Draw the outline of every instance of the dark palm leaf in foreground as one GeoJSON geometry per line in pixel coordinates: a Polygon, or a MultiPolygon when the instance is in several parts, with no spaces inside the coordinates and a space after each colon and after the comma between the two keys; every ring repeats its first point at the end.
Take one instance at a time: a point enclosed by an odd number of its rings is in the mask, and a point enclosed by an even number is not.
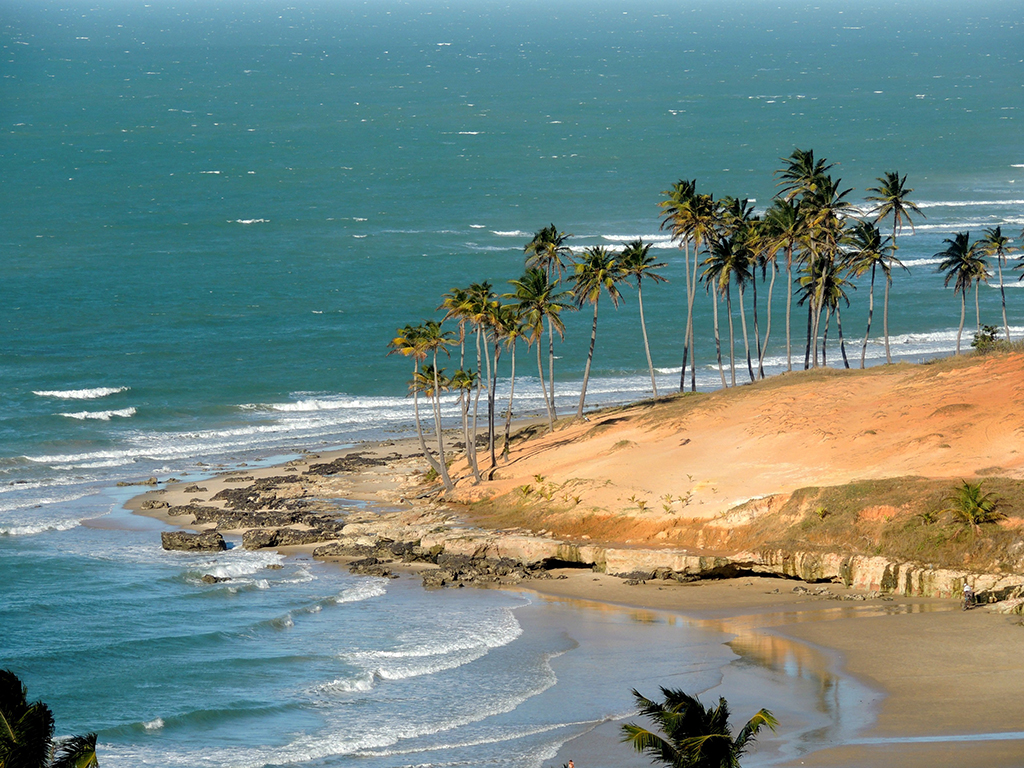
{"type": "Polygon", "coordinates": [[[29,703],[27,699],[27,690],[16,675],[9,670],[0,670],[0,768],[98,768],[95,733],[58,740],[53,739],[54,723],[53,716],[48,706],[40,701],[29,703]]]}
{"type": "Polygon", "coordinates": [[[650,718],[660,729],[660,734],[632,723],[623,726],[623,741],[632,744],[636,751],[649,755],[654,762],[662,762],[674,768],[738,768],[740,758],[762,727],[766,726],[774,731],[777,721],[768,709],[760,709],[733,738],[729,724],[729,713],[727,701],[721,697],[716,708],[704,707],[696,696],[691,696],[682,691],[661,687],[664,701],[658,702],[647,699],[635,690],[631,691],[643,716],[650,718]]]}

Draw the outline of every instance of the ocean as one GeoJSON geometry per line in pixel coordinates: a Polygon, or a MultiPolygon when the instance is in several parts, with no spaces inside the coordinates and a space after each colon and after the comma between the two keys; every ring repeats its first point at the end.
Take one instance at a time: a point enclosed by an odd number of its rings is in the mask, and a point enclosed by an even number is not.
{"type": "MultiPolygon", "coordinates": [[[[912,361],[951,353],[960,305],[934,269],[945,237],[998,225],[1019,241],[1024,221],[1024,89],[1019,8],[1013,2],[679,3],[400,2],[52,3],[12,0],[0,8],[0,179],[5,203],[0,239],[0,630],[0,664],[15,668],[57,712],[59,730],[99,729],[104,765],[440,765],[466,760],[540,766],[576,726],[629,712],[631,677],[608,674],[600,694],[563,713],[558,699],[581,684],[579,638],[550,624],[596,621],[590,611],[502,593],[427,594],[404,583],[359,579],[318,564],[232,550],[214,564],[160,551],[157,526],[123,513],[123,481],[189,475],[410,432],[407,361],[385,356],[395,328],[434,317],[444,291],[489,279],[500,293],[523,269],[523,249],[535,231],[553,222],[577,249],[643,237],[665,263],[666,285],[645,285],[645,310],[660,390],[678,385],[686,302],[680,252],[658,225],[661,194],[679,179],[697,179],[699,191],[750,198],[761,211],[778,189],[773,174],[796,146],[830,159],[856,203],[886,170],[904,174],[925,217],[902,233],[889,320],[895,357],[912,361]],[[196,575],[206,567],[234,569],[232,586],[199,584],[196,575]]],[[[648,382],[633,293],[616,309],[603,303],[588,404],[621,403],[646,396],[648,382]]],[[[562,412],[578,398],[591,321],[586,311],[570,315],[556,365],[562,412]]],[[[692,685],[711,689],[736,656],[689,626],[684,647],[712,648],[692,685]]],[[[709,302],[697,302],[698,385],[717,387],[709,302]]],[[[525,417],[543,409],[532,357],[522,348],[514,412],[525,417]]],[[[864,332],[868,286],[861,280],[842,316],[852,357],[864,332]]],[[[767,370],[784,369],[783,290],[777,285],[767,370]]],[[[1024,334],[1019,272],[1007,272],[1008,324],[1024,334]]],[[[995,280],[980,290],[983,323],[1002,323],[995,280]]],[[[868,363],[884,361],[878,295],[868,363]]],[[[679,673],[672,653],[646,679],[679,673]]],[[[662,625],[633,622],[628,637],[662,625]]]]}

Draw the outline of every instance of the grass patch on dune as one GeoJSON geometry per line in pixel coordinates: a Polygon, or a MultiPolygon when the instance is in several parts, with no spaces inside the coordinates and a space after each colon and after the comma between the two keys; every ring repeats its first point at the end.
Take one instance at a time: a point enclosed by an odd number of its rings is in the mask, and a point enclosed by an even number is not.
{"type": "Polygon", "coordinates": [[[899,477],[886,479],[855,482],[841,486],[804,488],[794,492],[778,513],[763,518],[751,526],[748,536],[766,546],[794,549],[818,549],[933,563],[941,566],[1013,570],[1024,564],[1024,529],[1012,526],[1024,517],[1024,481],[998,477],[983,479],[984,489],[998,499],[998,510],[1007,516],[1007,525],[988,523],[974,527],[959,523],[950,511],[952,496],[962,481],[947,479],[937,480],[918,477],[899,477]]]}

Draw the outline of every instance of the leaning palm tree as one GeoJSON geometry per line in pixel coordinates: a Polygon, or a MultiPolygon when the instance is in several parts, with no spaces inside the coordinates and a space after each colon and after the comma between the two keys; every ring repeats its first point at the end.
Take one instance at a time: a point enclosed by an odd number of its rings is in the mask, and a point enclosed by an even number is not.
{"type": "Polygon", "coordinates": [[[662,209],[660,229],[670,229],[672,239],[679,242],[680,247],[684,249],[684,272],[686,283],[687,317],[684,335],[683,358],[680,377],[680,392],[684,389],[688,359],[692,355],[691,342],[691,335],[693,323],[693,309],[695,298],[695,283],[690,268],[689,248],[694,228],[693,215],[693,202],[696,195],[696,179],[690,181],[680,180],[669,189],[662,192],[666,197],[659,205],[662,209]]]}
{"type": "Polygon", "coordinates": [[[1005,292],[1003,280],[1003,267],[1007,257],[1014,249],[1009,247],[1010,239],[1002,235],[1000,226],[985,229],[985,236],[980,243],[984,255],[996,258],[1002,309],[1002,317],[1007,341],[1010,341],[1010,331],[1007,319],[1006,310],[1005,292]]]}
{"type": "Polygon", "coordinates": [[[0,669],[0,768],[98,768],[96,749],[97,733],[63,739],[54,739],[54,718],[48,706],[40,701],[30,703],[27,699],[27,689],[13,671],[0,669]]]}
{"type": "Polygon", "coordinates": [[[966,304],[966,296],[974,284],[984,278],[986,271],[983,257],[979,254],[978,243],[970,244],[969,232],[956,232],[953,238],[948,238],[943,241],[948,244],[946,249],[935,254],[935,257],[943,259],[937,270],[945,274],[944,287],[954,284],[954,295],[961,295],[961,313],[956,342],[956,354],[960,354],[961,338],[965,320],[966,304]]]}
{"type": "Polygon", "coordinates": [[[437,475],[441,476],[441,466],[435,457],[428,448],[424,436],[419,409],[419,395],[421,388],[416,383],[420,363],[427,357],[427,351],[424,344],[424,336],[425,332],[423,326],[407,325],[403,328],[397,329],[396,335],[389,344],[390,350],[387,355],[398,354],[413,359],[413,377],[409,388],[413,397],[414,413],[414,420],[420,448],[427,462],[437,475]]]}
{"type": "Polygon", "coordinates": [[[472,435],[470,430],[469,413],[470,393],[477,387],[479,375],[476,371],[459,368],[454,372],[449,381],[450,388],[459,392],[460,398],[460,406],[467,461],[477,483],[481,481],[478,463],[475,451],[475,435],[472,435]]]}
{"type": "Polygon", "coordinates": [[[592,331],[576,417],[582,419],[596,339],[599,300],[602,292],[606,293],[617,308],[621,294],[616,285],[625,277],[614,254],[603,246],[593,246],[585,249],[583,259],[575,265],[575,270],[570,279],[573,283],[573,295],[577,308],[581,308],[585,304],[591,304],[594,308],[592,331]]]}
{"type": "Polygon", "coordinates": [[[725,698],[720,698],[716,708],[705,707],[696,696],[691,696],[680,690],[662,687],[663,702],[653,701],[632,690],[641,715],[653,721],[661,732],[653,731],[633,723],[622,725],[623,742],[631,744],[636,751],[650,756],[654,762],[661,762],[673,768],[739,768],[741,758],[764,726],[774,731],[779,722],[769,710],[762,708],[743,727],[734,738],[729,722],[729,709],[725,698]]]}
{"type": "MultiPolygon", "coordinates": [[[[883,177],[878,177],[879,186],[866,190],[871,193],[865,200],[877,203],[873,211],[876,224],[889,215],[893,216],[892,245],[892,259],[896,265],[897,236],[902,230],[904,223],[909,224],[913,233],[915,228],[910,214],[925,216],[914,203],[910,202],[908,197],[915,190],[905,187],[906,175],[902,177],[896,172],[886,172],[883,177]]],[[[891,271],[887,276],[883,313],[883,332],[887,363],[891,363],[888,328],[889,289],[891,284],[891,271]]]]}
{"type": "Polygon", "coordinates": [[[442,381],[442,373],[437,366],[437,359],[439,351],[449,356],[448,347],[454,343],[455,339],[451,333],[443,330],[440,322],[430,320],[424,323],[420,343],[425,353],[432,357],[432,364],[425,369],[425,374],[433,377],[432,381],[426,385],[425,390],[432,399],[434,415],[435,431],[438,453],[438,470],[447,491],[452,491],[454,486],[447,471],[445,455],[443,432],[441,424],[441,394],[451,387],[446,379],[442,381]]]}
{"type": "MultiPolygon", "coordinates": [[[[572,263],[572,250],[566,243],[572,235],[561,232],[552,224],[538,231],[524,249],[527,269],[537,267],[544,271],[553,285],[560,281],[566,266],[572,263]]],[[[552,319],[548,317],[548,365],[550,400],[552,419],[557,415],[555,406],[554,341],[555,328],[552,319]]]]}
{"type": "Polygon", "coordinates": [[[635,278],[638,291],[638,301],[641,327],[652,386],[653,397],[656,401],[658,396],[654,370],[650,352],[644,314],[642,295],[642,281],[644,277],[648,277],[654,282],[667,282],[667,279],[656,273],[655,270],[665,267],[665,263],[656,263],[654,258],[648,255],[651,245],[643,243],[642,239],[637,239],[627,244],[621,255],[620,266],[625,277],[631,277],[635,278]]]}
{"type": "Polygon", "coordinates": [[[862,220],[854,225],[849,240],[851,248],[848,254],[853,274],[858,277],[870,271],[869,304],[865,336],[863,341],[860,368],[865,368],[866,353],[872,322],[874,302],[874,289],[876,270],[881,269],[887,281],[887,286],[891,281],[890,272],[895,258],[888,244],[890,239],[887,235],[884,239],[876,225],[862,220]]]}

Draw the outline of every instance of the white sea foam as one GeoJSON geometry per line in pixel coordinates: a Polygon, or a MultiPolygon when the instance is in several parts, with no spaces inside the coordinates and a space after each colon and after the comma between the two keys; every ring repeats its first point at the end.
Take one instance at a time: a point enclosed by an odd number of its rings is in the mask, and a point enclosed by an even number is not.
{"type": "Polygon", "coordinates": [[[0,536],[26,536],[35,535],[50,531],[62,531],[69,530],[78,526],[81,522],[77,519],[71,520],[48,520],[35,523],[31,523],[20,525],[0,525],[0,536]]]}
{"type": "Polygon", "coordinates": [[[339,678],[327,683],[318,685],[314,690],[318,692],[331,693],[341,693],[364,692],[371,690],[373,688],[374,678],[372,674],[363,674],[355,678],[339,678]]]}
{"type": "Polygon", "coordinates": [[[160,730],[164,727],[165,723],[163,719],[159,717],[142,725],[148,731],[160,730]]]}
{"type": "Polygon", "coordinates": [[[344,590],[334,598],[334,602],[338,604],[342,604],[362,601],[382,596],[386,593],[386,580],[373,578],[363,581],[354,587],[348,588],[344,590]]]}
{"type": "Polygon", "coordinates": [[[942,263],[943,259],[939,258],[923,258],[919,259],[909,259],[901,261],[905,267],[913,267],[935,265],[942,263]]]}
{"type": "Polygon", "coordinates": [[[532,233],[519,230],[501,231],[492,230],[492,232],[495,236],[504,237],[533,237],[532,233]]]}
{"type": "Polygon", "coordinates": [[[62,413],[57,415],[78,420],[98,420],[109,421],[112,417],[125,418],[129,418],[135,415],[137,411],[135,407],[129,407],[127,408],[94,412],[84,411],[72,413],[62,413]]]}
{"type": "Polygon", "coordinates": [[[950,207],[948,208],[971,207],[1019,207],[1024,205],[1024,200],[1014,199],[1016,200],[965,200],[943,201],[924,201],[916,203],[917,207],[924,209],[950,207]]]}
{"type": "Polygon", "coordinates": [[[485,228],[485,225],[473,224],[469,225],[469,227],[473,229],[481,229],[485,228]]]}
{"type": "Polygon", "coordinates": [[[257,219],[236,219],[235,223],[246,225],[261,223],[268,223],[269,219],[259,218],[257,219]]]}
{"type": "Polygon", "coordinates": [[[37,396],[71,400],[82,400],[97,399],[129,390],[129,387],[121,386],[123,387],[102,387],[87,389],[65,390],[54,390],[32,391],[37,396]]]}

